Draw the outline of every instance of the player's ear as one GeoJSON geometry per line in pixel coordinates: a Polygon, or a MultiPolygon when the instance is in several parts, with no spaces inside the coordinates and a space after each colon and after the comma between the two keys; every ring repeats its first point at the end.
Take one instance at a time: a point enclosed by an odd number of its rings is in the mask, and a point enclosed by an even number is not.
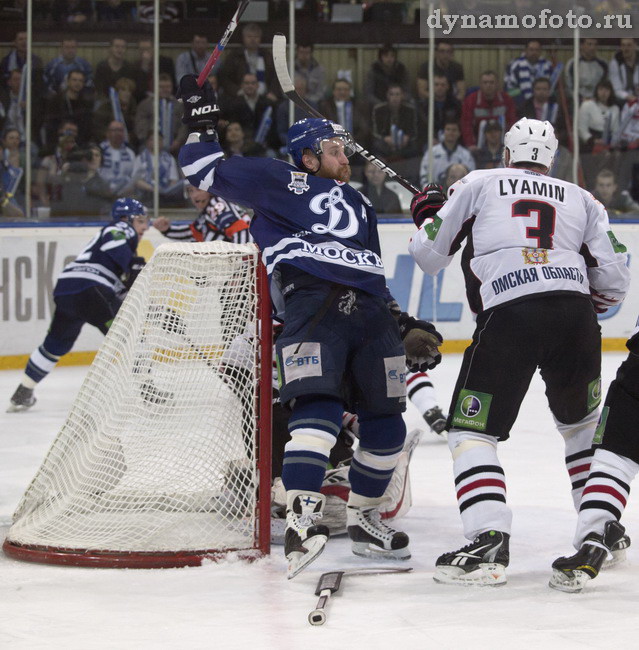
{"type": "Polygon", "coordinates": [[[316,154],[308,150],[303,153],[302,160],[303,165],[313,173],[316,173],[319,169],[321,165],[319,159],[316,154]]]}

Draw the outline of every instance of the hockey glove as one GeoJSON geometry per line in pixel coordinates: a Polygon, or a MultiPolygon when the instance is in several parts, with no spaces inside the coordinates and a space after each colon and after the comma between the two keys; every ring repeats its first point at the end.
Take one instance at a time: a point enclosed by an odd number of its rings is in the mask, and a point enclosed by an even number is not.
{"type": "Polygon", "coordinates": [[[126,279],[124,282],[125,287],[127,291],[130,290],[133,284],[145,265],[147,263],[143,257],[134,256],[131,261],[126,279]]]}
{"type": "Polygon", "coordinates": [[[603,295],[591,288],[590,291],[590,296],[596,313],[601,314],[606,312],[610,307],[614,307],[620,303],[620,300],[616,298],[603,295]]]}
{"type": "Polygon", "coordinates": [[[423,191],[413,196],[410,206],[413,220],[416,226],[420,228],[426,219],[433,218],[446,202],[443,186],[435,183],[432,183],[425,186],[423,191]]]}
{"type": "Polygon", "coordinates": [[[180,79],[178,94],[178,99],[183,102],[184,110],[182,118],[183,123],[187,125],[191,131],[209,131],[213,132],[218,121],[220,109],[217,103],[217,95],[207,80],[200,89],[197,83],[197,75],[187,74],[180,79]]]}
{"type": "Polygon", "coordinates": [[[444,339],[431,323],[422,320],[418,320],[403,311],[398,319],[398,323],[405,350],[407,365],[411,372],[425,371],[433,368],[441,362],[441,354],[438,349],[444,339]]]}

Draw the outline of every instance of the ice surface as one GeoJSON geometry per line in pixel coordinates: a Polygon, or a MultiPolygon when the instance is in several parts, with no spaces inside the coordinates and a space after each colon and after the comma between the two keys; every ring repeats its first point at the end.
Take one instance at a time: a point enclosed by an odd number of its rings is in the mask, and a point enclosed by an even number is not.
{"type": "MultiPolygon", "coordinates": [[[[317,602],[314,592],[319,575],[327,571],[380,564],[354,557],[345,538],[332,539],[322,557],[291,582],[286,580],[282,547],[274,547],[272,556],[250,565],[234,560],[187,569],[153,570],[86,569],[29,564],[11,560],[0,554],[0,648],[88,650],[107,648],[249,650],[354,647],[365,649],[534,649],[639,648],[639,514],[632,500],[622,522],[637,543],[628,550],[628,562],[602,574],[581,594],[573,595],[552,591],[547,585],[552,559],[570,551],[575,519],[563,457],[563,445],[547,409],[542,381],[536,376],[508,442],[499,445],[514,519],[508,584],[501,588],[460,588],[435,584],[432,578],[435,557],[464,543],[454,495],[451,462],[447,446],[430,433],[425,433],[411,464],[414,506],[400,524],[411,536],[413,574],[346,578],[329,605],[328,622],[322,627],[310,627],[306,618],[317,602]]],[[[13,510],[62,423],[87,368],[57,368],[37,389],[38,404],[28,413],[0,414],[0,537],[4,538],[13,510]]],[[[443,408],[447,408],[461,356],[450,354],[432,374],[443,408]]],[[[14,370],[0,372],[2,412],[21,374],[14,370]]],[[[611,352],[604,357],[604,387],[609,383],[624,355],[611,352]]],[[[406,414],[408,427],[425,426],[413,409],[406,414]]]]}

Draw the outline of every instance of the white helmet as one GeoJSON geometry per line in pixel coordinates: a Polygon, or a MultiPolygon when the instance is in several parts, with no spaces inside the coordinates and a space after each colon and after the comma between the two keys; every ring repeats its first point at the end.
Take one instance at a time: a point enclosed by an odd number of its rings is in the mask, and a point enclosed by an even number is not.
{"type": "Polygon", "coordinates": [[[550,122],[531,119],[524,117],[515,123],[505,135],[504,142],[504,154],[507,149],[510,154],[509,164],[527,162],[542,165],[550,169],[558,146],[558,142],[554,132],[554,128],[550,122]]]}

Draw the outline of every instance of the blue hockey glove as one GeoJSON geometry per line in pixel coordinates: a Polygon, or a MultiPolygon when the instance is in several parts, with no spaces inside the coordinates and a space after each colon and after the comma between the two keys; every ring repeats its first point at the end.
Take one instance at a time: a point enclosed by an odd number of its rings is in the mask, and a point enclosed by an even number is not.
{"type": "Polygon", "coordinates": [[[407,365],[411,372],[430,370],[441,362],[441,354],[438,349],[444,339],[431,323],[411,317],[403,311],[398,318],[398,323],[405,350],[407,365]]]}
{"type": "Polygon", "coordinates": [[[432,183],[425,186],[421,193],[414,195],[410,207],[413,220],[416,226],[420,228],[426,219],[434,217],[446,202],[446,199],[443,187],[437,183],[432,183]]]}
{"type": "Polygon", "coordinates": [[[197,76],[189,74],[183,76],[180,80],[178,94],[178,99],[183,102],[184,110],[182,118],[183,123],[189,126],[190,131],[201,131],[214,130],[219,118],[220,109],[217,103],[217,95],[207,80],[200,89],[197,83],[197,76]]]}

